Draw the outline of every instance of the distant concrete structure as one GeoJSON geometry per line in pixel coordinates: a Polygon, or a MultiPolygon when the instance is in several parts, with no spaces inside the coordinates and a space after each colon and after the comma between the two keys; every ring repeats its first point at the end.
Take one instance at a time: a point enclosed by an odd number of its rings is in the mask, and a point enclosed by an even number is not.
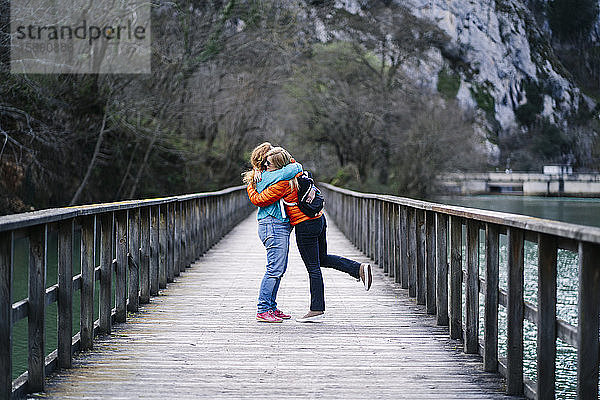
{"type": "Polygon", "coordinates": [[[572,166],[568,165],[545,165],[547,166],[543,166],[543,174],[548,175],[572,175],[573,171],[572,166]]]}
{"type": "Polygon", "coordinates": [[[440,176],[438,181],[444,192],[465,195],[488,194],[503,194],[541,196],[600,197],[600,173],[591,173],[583,174],[573,173],[570,166],[553,165],[544,167],[544,173],[514,172],[460,173],[447,173],[440,176]]]}

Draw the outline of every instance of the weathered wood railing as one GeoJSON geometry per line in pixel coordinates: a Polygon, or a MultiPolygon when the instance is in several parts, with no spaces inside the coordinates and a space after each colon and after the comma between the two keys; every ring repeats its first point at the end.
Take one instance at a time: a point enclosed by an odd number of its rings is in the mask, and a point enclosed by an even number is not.
{"type": "Polygon", "coordinates": [[[524,394],[529,398],[550,399],[555,398],[556,338],[560,339],[577,349],[577,396],[581,399],[598,399],[600,284],[600,229],[511,214],[437,204],[392,196],[360,193],[321,183],[326,199],[326,209],[339,227],[354,244],[373,259],[420,304],[425,305],[428,314],[436,314],[438,325],[448,325],[451,338],[463,340],[465,353],[481,353],[485,371],[499,372],[506,377],[507,394],[524,394]],[[577,252],[579,260],[578,323],[576,327],[556,317],[557,289],[557,252],[559,248],[577,252]],[[538,262],[538,288],[537,307],[524,300],[524,241],[537,242],[538,262]],[[524,342],[523,338],[524,318],[537,325],[537,380],[535,384],[523,377],[524,342]],[[507,308],[507,342],[506,359],[498,358],[498,313],[499,303],[507,308]],[[507,292],[499,288],[499,238],[501,234],[507,235],[508,248],[507,269],[507,292]],[[479,278],[479,232],[485,229],[485,280],[479,278]],[[479,292],[484,293],[484,344],[479,343],[479,292]],[[466,225],[466,269],[463,273],[462,225],[466,225]],[[464,305],[462,298],[463,276],[466,282],[464,305]],[[463,305],[466,317],[463,325],[463,305]]]}
{"type": "Polygon", "coordinates": [[[22,397],[27,393],[43,391],[45,376],[56,368],[71,368],[73,354],[77,351],[91,349],[95,334],[110,334],[113,322],[125,322],[127,311],[136,312],[140,303],[146,303],[177,276],[199,256],[204,253],[253,209],[242,186],[221,191],[156,199],[53,209],[0,217],[0,398],[5,399],[22,397]],[[13,246],[17,237],[27,237],[29,241],[29,275],[28,298],[12,304],[13,246]],[[28,318],[28,371],[12,382],[12,326],[23,318],[28,318]],[[58,348],[46,358],[44,353],[45,329],[45,308],[58,300],[58,348]],[[50,230],[58,230],[58,284],[47,288],[45,282],[47,259],[47,238],[50,230]],[[73,276],[72,250],[75,230],[81,230],[81,274],[73,276]],[[72,337],[73,292],[81,290],[80,331],[72,337]],[[99,281],[99,319],[94,322],[94,285],[99,281]],[[95,266],[96,252],[100,252],[100,266],[95,266]],[[95,247],[98,232],[100,236],[99,249],[95,247]],[[114,284],[115,308],[111,307],[114,284]]]}

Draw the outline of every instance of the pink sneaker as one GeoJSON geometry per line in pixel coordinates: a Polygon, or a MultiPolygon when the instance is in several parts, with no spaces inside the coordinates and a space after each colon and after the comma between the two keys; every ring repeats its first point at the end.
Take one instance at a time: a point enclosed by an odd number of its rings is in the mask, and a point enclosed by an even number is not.
{"type": "Polygon", "coordinates": [[[281,310],[277,309],[275,310],[273,310],[272,313],[274,316],[283,319],[290,319],[291,317],[291,315],[288,315],[282,312],[281,310]]]}
{"type": "Polygon", "coordinates": [[[261,322],[274,323],[280,323],[284,321],[274,315],[273,315],[272,311],[268,311],[261,313],[257,313],[256,317],[257,321],[261,322]]]}

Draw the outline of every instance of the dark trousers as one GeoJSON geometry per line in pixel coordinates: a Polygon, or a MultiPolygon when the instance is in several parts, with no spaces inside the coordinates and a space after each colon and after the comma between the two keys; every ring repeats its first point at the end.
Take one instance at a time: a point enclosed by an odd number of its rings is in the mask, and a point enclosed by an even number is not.
{"type": "Polygon", "coordinates": [[[321,267],[332,268],[347,273],[355,278],[359,278],[360,263],[343,257],[327,254],[326,229],[326,220],[324,216],[319,217],[321,218],[304,221],[295,226],[295,232],[298,249],[307,269],[309,276],[311,299],[310,311],[325,311],[323,277],[322,279],[321,267]]]}

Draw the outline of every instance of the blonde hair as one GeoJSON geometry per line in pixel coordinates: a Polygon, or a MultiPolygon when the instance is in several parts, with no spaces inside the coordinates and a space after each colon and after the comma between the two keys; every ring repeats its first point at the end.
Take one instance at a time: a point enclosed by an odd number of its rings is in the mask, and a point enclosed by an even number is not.
{"type": "Polygon", "coordinates": [[[243,182],[246,184],[251,183],[255,184],[254,178],[256,170],[263,171],[266,169],[265,163],[266,159],[266,154],[274,147],[268,142],[264,142],[253,149],[251,154],[250,161],[252,169],[243,173],[243,182]]]}
{"type": "MultiPolygon", "coordinates": [[[[290,153],[281,147],[275,147],[266,153],[265,157],[265,161],[267,161],[276,169],[280,169],[284,167],[292,162],[292,157],[290,153]]],[[[295,177],[290,180],[290,186],[293,190],[299,186],[295,177]]]]}

